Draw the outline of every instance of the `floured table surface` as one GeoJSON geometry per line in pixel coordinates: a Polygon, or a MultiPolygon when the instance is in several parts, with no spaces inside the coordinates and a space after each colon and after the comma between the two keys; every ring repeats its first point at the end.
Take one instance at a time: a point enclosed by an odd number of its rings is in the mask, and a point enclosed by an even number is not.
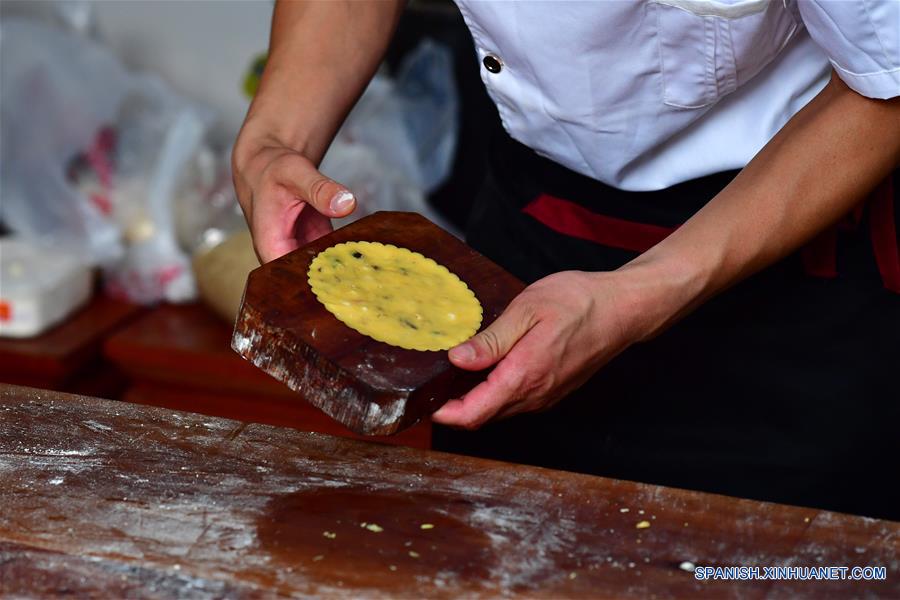
{"type": "Polygon", "coordinates": [[[700,593],[734,597],[859,596],[900,597],[900,524],[814,510],[737,499],[376,444],[83,397],[8,386],[0,388],[0,595],[44,596],[61,594],[102,597],[257,597],[261,596],[446,597],[697,597],[700,593]],[[714,566],[886,566],[886,582],[696,581],[685,563],[714,566]]]}

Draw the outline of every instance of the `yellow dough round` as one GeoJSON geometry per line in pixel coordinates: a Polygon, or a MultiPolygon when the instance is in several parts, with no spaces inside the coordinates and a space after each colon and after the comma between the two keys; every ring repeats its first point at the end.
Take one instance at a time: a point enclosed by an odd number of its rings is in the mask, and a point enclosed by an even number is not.
{"type": "Polygon", "coordinates": [[[478,331],[482,320],[482,307],[472,291],[456,275],[430,258],[404,248],[373,242],[360,241],[337,244],[319,253],[310,264],[308,279],[313,293],[329,312],[351,328],[376,340],[407,349],[430,351],[446,350],[468,339],[478,331]]]}

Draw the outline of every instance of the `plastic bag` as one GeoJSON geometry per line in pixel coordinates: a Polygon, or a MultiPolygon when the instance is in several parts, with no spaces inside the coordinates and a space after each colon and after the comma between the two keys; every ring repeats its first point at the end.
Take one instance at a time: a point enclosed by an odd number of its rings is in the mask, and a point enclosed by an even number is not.
{"type": "Polygon", "coordinates": [[[147,99],[166,102],[170,100],[158,87],[153,94],[148,88],[135,97],[139,107],[124,106],[134,109],[132,116],[120,118],[121,146],[118,163],[117,184],[112,187],[113,205],[126,242],[123,259],[106,268],[107,287],[114,293],[140,303],[151,303],[164,298],[171,302],[189,301],[197,297],[189,258],[177,242],[173,205],[180,197],[186,176],[199,176],[194,159],[200,149],[207,126],[202,116],[194,111],[165,106],[147,107],[147,99]]]}
{"type": "Polygon", "coordinates": [[[102,266],[108,290],[135,302],[150,303],[163,299],[182,302],[196,297],[189,260],[176,241],[172,206],[184,186],[197,177],[196,156],[203,153],[205,133],[212,120],[211,112],[180,97],[157,78],[129,73],[109,50],[79,35],[27,19],[6,19],[0,27],[3,61],[0,95],[3,140],[0,179],[0,219],[21,236],[83,258],[90,264],[102,266]]]}
{"type": "Polygon", "coordinates": [[[116,223],[96,205],[73,190],[67,178],[66,169],[71,159],[91,145],[100,129],[112,120],[129,87],[127,74],[120,64],[105,50],[72,34],[26,19],[9,19],[0,24],[0,53],[3,57],[3,67],[0,71],[0,125],[2,129],[0,164],[0,217],[8,227],[26,237],[84,258],[92,264],[107,264],[120,258],[123,252],[116,223]]]}
{"type": "Polygon", "coordinates": [[[395,80],[380,73],[374,78],[338,133],[320,166],[322,172],[349,187],[357,197],[358,207],[352,216],[335,222],[336,227],[379,210],[393,210],[419,212],[453,233],[455,229],[427,204],[424,196],[443,182],[449,174],[457,140],[458,120],[458,102],[452,68],[452,55],[448,49],[430,40],[425,40],[402,62],[395,80]]]}
{"type": "Polygon", "coordinates": [[[51,24],[59,28],[83,35],[89,35],[95,25],[95,9],[93,5],[93,0],[44,0],[36,2],[32,0],[3,0],[0,10],[3,19],[22,17],[51,24]]]}
{"type": "Polygon", "coordinates": [[[402,107],[402,114],[407,136],[413,146],[418,166],[417,182],[427,194],[439,187],[450,174],[457,143],[459,124],[459,101],[453,74],[453,58],[450,49],[426,38],[406,58],[400,66],[396,78],[396,88],[402,107]]]}

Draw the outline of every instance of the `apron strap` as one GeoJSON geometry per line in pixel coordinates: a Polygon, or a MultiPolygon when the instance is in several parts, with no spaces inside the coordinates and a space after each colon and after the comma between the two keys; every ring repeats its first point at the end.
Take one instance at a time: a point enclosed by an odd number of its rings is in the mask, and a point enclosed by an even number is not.
{"type": "MultiPolygon", "coordinates": [[[[864,207],[868,203],[871,237],[875,259],[885,288],[900,295],[900,251],[895,223],[893,181],[889,176],[867,200],[858,206],[840,223],[825,230],[799,251],[805,272],[812,277],[833,278],[837,276],[837,254],[838,230],[856,229],[861,221],[864,207]]],[[[605,246],[636,252],[644,252],[661,241],[678,228],[635,222],[595,213],[577,203],[547,194],[541,194],[523,208],[523,212],[560,234],[601,244],[605,246]]]]}
{"type": "Polygon", "coordinates": [[[800,252],[805,271],[810,276],[825,278],[833,278],[837,276],[837,253],[838,231],[849,231],[856,230],[861,222],[864,208],[868,205],[870,232],[874,257],[885,288],[900,295],[900,254],[894,211],[894,197],[892,176],[888,176],[865,201],[861,203],[844,219],[834,226],[824,231],[802,248],[800,252]]]}
{"type": "Polygon", "coordinates": [[[900,295],[900,249],[898,249],[898,240],[894,210],[894,195],[892,178],[888,177],[875,191],[870,200],[870,220],[871,238],[875,257],[885,288],[900,295]]]}
{"type": "Polygon", "coordinates": [[[529,215],[557,233],[601,244],[605,246],[636,252],[643,252],[651,248],[673,232],[676,228],[640,223],[598,214],[574,202],[545,194],[541,194],[523,208],[522,212],[529,215]]]}

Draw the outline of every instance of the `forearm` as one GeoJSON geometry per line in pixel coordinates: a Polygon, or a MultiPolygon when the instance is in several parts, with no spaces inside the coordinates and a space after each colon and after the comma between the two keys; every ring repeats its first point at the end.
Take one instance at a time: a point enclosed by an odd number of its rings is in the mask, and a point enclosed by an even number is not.
{"type": "Polygon", "coordinates": [[[279,143],[298,151],[315,163],[321,160],[337,130],[380,64],[404,5],[401,0],[359,1],[332,0],[322,1],[279,0],[276,4],[273,19],[269,55],[258,92],[249,110],[245,125],[276,136],[279,143]]]}
{"type": "Polygon", "coordinates": [[[825,89],[795,116],[783,128],[723,191],[671,236],[621,269],[640,282],[633,304],[650,315],[639,335],[646,338],[653,335],[700,303],[738,281],[789,254],[844,215],[864,198],[900,161],[900,100],[875,101],[856,94],[835,76],[825,89]]]}

